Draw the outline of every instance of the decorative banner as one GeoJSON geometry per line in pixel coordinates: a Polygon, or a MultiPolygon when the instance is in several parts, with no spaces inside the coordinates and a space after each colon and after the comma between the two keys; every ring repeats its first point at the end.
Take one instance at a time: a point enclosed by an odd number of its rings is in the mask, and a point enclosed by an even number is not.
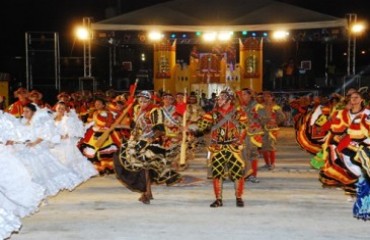
{"type": "Polygon", "coordinates": [[[157,69],[156,74],[156,78],[169,79],[171,78],[171,63],[170,65],[171,59],[171,51],[176,51],[176,49],[175,44],[171,45],[170,41],[165,41],[154,45],[155,56],[156,58],[155,60],[157,69]]]}
{"type": "Polygon", "coordinates": [[[171,44],[170,40],[165,40],[161,42],[154,44],[154,90],[157,91],[162,91],[171,93],[175,93],[176,89],[175,73],[176,69],[176,40],[171,44]]]}
{"type": "Polygon", "coordinates": [[[243,43],[240,39],[240,67],[241,75],[243,78],[240,84],[240,88],[250,88],[258,92],[262,91],[262,83],[263,75],[262,77],[263,69],[263,38],[256,38],[247,38],[243,43]]]}
{"type": "Polygon", "coordinates": [[[263,66],[260,66],[260,57],[262,49],[262,42],[260,39],[254,38],[247,38],[244,43],[245,44],[241,44],[241,51],[244,51],[245,53],[242,65],[244,69],[244,77],[247,78],[259,78],[260,76],[260,68],[263,66]]]}
{"type": "Polygon", "coordinates": [[[221,59],[226,58],[226,54],[205,53],[201,53],[203,54],[200,54],[200,70],[199,77],[201,78],[201,82],[206,83],[216,83],[220,82],[220,81],[221,59]]]}

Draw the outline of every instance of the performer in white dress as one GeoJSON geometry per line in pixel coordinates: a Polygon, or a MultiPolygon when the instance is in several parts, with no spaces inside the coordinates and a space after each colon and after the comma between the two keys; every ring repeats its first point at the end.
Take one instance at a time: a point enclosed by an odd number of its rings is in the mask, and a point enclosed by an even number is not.
{"type": "Polygon", "coordinates": [[[27,104],[24,108],[23,117],[21,126],[18,130],[18,138],[14,141],[23,142],[27,144],[14,144],[15,153],[17,156],[23,163],[31,174],[32,179],[35,183],[39,184],[45,188],[47,196],[51,196],[56,195],[59,191],[64,189],[73,190],[79,183],[78,176],[61,164],[55,156],[50,151],[50,145],[59,141],[60,143],[60,137],[56,131],[56,130],[52,116],[45,109],[39,109],[33,104],[27,104]]]}
{"type": "Polygon", "coordinates": [[[84,182],[93,176],[97,175],[98,173],[92,163],[85,157],[81,153],[77,147],[77,143],[80,138],[84,136],[85,129],[84,129],[82,121],[78,117],[74,109],[72,109],[67,113],[67,105],[63,102],[59,102],[56,106],[56,113],[54,119],[57,130],[61,137],[61,143],[54,146],[51,151],[59,160],[65,166],[76,174],[79,178],[79,183],[84,182]]]}
{"type": "Polygon", "coordinates": [[[11,140],[15,138],[16,126],[19,125],[19,120],[9,114],[0,111],[0,206],[7,211],[21,218],[29,215],[38,210],[38,207],[41,201],[46,197],[44,188],[38,184],[32,182],[30,174],[24,165],[15,155],[11,146],[6,144],[11,140]]]}
{"type": "Polygon", "coordinates": [[[5,239],[9,237],[12,233],[17,231],[20,229],[21,225],[20,219],[13,214],[10,213],[0,207],[0,239],[5,239]]]}

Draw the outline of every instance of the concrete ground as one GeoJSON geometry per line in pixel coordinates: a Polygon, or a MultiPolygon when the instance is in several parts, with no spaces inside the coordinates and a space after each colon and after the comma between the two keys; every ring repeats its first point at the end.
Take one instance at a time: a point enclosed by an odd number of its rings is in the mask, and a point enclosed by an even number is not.
{"type": "MultiPolygon", "coordinates": [[[[309,155],[299,149],[294,140],[294,133],[292,129],[282,129],[277,153],[277,167],[274,171],[260,170],[259,175],[261,182],[257,184],[247,182],[244,200],[247,205],[243,208],[236,208],[232,182],[224,182],[224,207],[215,209],[208,206],[214,200],[211,181],[206,179],[205,152],[197,154],[197,158],[190,163],[190,167],[183,173],[188,181],[173,187],[153,186],[154,198],[150,205],[144,205],[137,201],[139,195],[128,190],[117,181],[114,176],[96,177],[85,183],[72,192],[63,192],[48,201],[48,205],[42,207],[38,213],[23,220],[23,226],[20,233],[12,235],[13,240],[45,240],[56,239],[60,240],[79,239],[99,240],[122,239],[190,239],[194,240],[203,239],[246,239],[259,240],[272,239],[276,240],[305,239],[315,240],[324,239],[342,240],[370,239],[370,230],[369,223],[352,218],[352,208],[353,202],[349,202],[343,191],[335,189],[323,189],[318,179],[318,172],[309,167],[309,155]]],[[[260,165],[264,163],[261,158],[260,165]]]]}

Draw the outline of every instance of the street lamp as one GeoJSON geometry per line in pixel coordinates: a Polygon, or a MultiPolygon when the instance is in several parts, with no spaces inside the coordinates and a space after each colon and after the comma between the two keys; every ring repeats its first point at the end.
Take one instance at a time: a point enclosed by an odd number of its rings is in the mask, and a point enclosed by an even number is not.
{"type": "Polygon", "coordinates": [[[356,37],[358,36],[365,31],[366,27],[365,23],[357,22],[357,14],[351,13],[347,14],[348,26],[348,41],[347,62],[347,76],[354,75],[356,74],[356,37]]]}
{"type": "Polygon", "coordinates": [[[88,40],[90,36],[89,35],[89,30],[85,27],[77,27],[75,32],[76,36],[79,40],[84,41],[88,40]]]}
{"type": "Polygon", "coordinates": [[[84,70],[84,77],[91,77],[92,75],[91,48],[92,35],[91,26],[91,18],[87,17],[84,17],[82,26],[77,27],[75,33],[76,37],[83,42],[83,50],[84,70]]]}

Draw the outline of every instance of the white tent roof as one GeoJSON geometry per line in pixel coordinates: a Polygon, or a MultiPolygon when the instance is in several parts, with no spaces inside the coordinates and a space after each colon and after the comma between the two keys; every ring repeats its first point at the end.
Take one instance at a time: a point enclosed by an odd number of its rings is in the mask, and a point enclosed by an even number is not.
{"type": "Polygon", "coordinates": [[[283,29],[288,30],[339,27],[346,26],[347,22],[345,18],[339,18],[287,4],[270,0],[209,0],[205,1],[197,0],[174,0],[141,9],[95,23],[91,27],[96,30],[110,30],[115,31],[136,30],[151,31],[149,30],[190,32],[215,30],[220,31],[242,31],[246,30],[251,31],[266,30],[264,31],[283,29]]]}

